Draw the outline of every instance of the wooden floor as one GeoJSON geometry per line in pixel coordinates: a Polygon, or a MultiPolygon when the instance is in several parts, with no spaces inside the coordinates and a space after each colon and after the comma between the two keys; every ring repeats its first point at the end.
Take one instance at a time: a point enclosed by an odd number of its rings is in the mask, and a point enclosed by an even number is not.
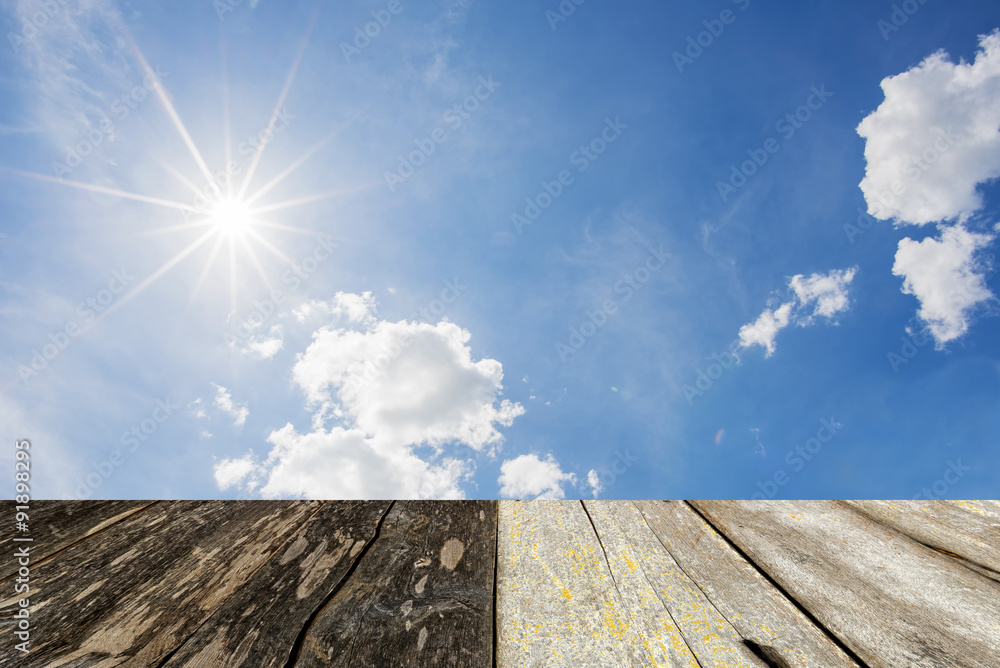
{"type": "MultiPolygon", "coordinates": [[[[18,571],[13,531],[0,533],[0,666],[55,667],[167,666],[214,667],[400,666],[609,668],[630,666],[751,667],[1000,667],[1000,502],[655,501],[539,502],[289,502],[235,501],[221,502],[34,502],[31,509],[30,654],[15,651],[14,614],[23,595],[13,593],[18,571]]],[[[14,517],[13,503],[2,502],[4,517],[14,517]]]]}

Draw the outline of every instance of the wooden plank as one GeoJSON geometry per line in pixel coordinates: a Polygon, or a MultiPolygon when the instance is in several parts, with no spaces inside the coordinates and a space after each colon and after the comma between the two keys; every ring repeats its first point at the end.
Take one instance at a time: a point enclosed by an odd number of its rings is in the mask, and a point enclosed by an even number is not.
{"type": "Polygon", "coordinates": [[[733,625],[739,635],[755,644],[759,652],[780,666],[803,667],[857,668],[858,664],[841,649],[758,571],[735,550],[708,524],[683,501],[638,501],[634,504],[641,510],[646,523],[682,572],[688,576],[722,616],[733,625]]]}
{"type": "Polygon", "coordinates": [[[991,577],[1000,579],[1000,501],[864,501],[845,502],[875,520],[893,528],[926,545],[958,556],[980,567],[993,571],[991,577]]]}
{"type": "Polygon", "coordinates": [[[438,666],[485,668],[493,665],[493,602],[497,506],[494,501],[397,501],[382,523],[379,535],[351,575],[315,619],[305,635],[295,666],[394,667],[438,666]]]}
{"type": "MultiPolygon", "coordinates": [[[[162,502],[117,524],[65,550],[54,559],[32,570],[30,609],[35,625],[31,652],[26,659],[18,653],[18,666],[56,668],[60,666],[156,666],[254,574],[288,539],[303,522],[320,508],[316,502],[203,502],[162,502]]],[[[0,601],[0,619],[10,619],[19,595],[0,601]]],[[[12,643],[0,645],[0,666],[14,657],[12,643]]]]}
{"type": "Polygon", "coordinates": [[[286,549],[276,553],[238,590],[161,666],[209,667],[214,666],[261,668],[287,665],[300,632],[360,557],[365,546],[374,538],[378,523],[390,506],[388,501],[323,502],[321,509],[286,544],[286,549]]]}
{"type": "MultiPolygon", "coordinates": [[[[36,564],[46,557],[151,505],[152,501],[76,501],[41,500],[29,502],[28,519],[29,532],[0,531],[0,580],[11,578],[18,568],[15,556],[14,537],[27,536],[32,538],[30,551],[32,563],[36,564]]],[[[16,502],[5,501],[0,504],[0,522],[14,522],[16,502]]]]}
{"type": "Polygon", "coordinates": [[[678,565],[650,529],[634,503],[626,501],[591,501],[584,504],[604,552],[617,591],[629,610],[643,610],[648,616],[659,617],[665,613],[679,629],[686,645],[702,668],[759,668],[758,658],[736,630],[678,565]]]}
{"type": "Polygon", "coordinates": [[[853,508],[827,501],[693,501],[700,512],[826,628],[871,667],[995,668],[1000,653],[1000,585],[967,569],[950,558],[868,518],[853,508]]]}
{"type": "Polygon", "coordinates": [[[699,665],[680,632],[654,594],[620,590],[583,505],[576,501],[500,502],[500,526],[498,546],[497,665],[501,668],[532,666],[564,666],[568,668],[601,668],[635,666],[682,666],[695,668],[699,665]]]}

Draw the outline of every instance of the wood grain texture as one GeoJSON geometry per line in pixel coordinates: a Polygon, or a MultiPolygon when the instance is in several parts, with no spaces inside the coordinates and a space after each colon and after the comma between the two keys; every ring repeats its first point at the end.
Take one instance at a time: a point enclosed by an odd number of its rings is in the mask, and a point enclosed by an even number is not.
{"type": "Polygon", "coordinates": [[[694,506],[827,629],[872,667],[969,668],[995,668],[1000,651],[1000,585],[967,569],[950,558],[868,518],[853,508],[827,501],[697,501],[694,506]]]}
{"type": "MultiPolygon", "coordinates": [[[[16,545],[21,546],[26,543],[13,543],[13,537],[28,536],[32,538],[30,552],[33,565],[37,564],[45,558],[72,544],[117,522],[151,505],[152,501],[72,501],[40,500],[29,503],[29,531],[25,533],[6,530],[0,533],[0,581],[11,577],[18,569],[14,555],[16,545]]],[[[14,522],[16,502],[3,500],[0,504],[0,522],[14,522]]]]}
{"type": "Polygon", "coordinates": [[[761,652],[780,665],[797,668],[817,666],[843,668],[857,668],[858,664],[841,649],[758,571],[735,550],[708,524],[683,501],[638,501],[634,504],[640,509],[647,524],[679,569],[693,581],[714,607],[736,630],[740,636],[756,644],[761,652]]]}
{"type": "Polygon", "coordinates": [[[493,663],[493,608],[497,507],[494,501],[397,501],[382,523],[377,539],[361,558],[356,569],[316,617],[306,633],[295,666],[392,667],[445,666],[460,668],[488,668],[493,663]]]}
{"type": "MultiPolygon", "coordinates": [[[[0,665],[15,659],[23,667],[156,666],[234,593],[276,552],[283,549],[289,537],[319,508],[317,502],[160,502],[61,552],[55,559],[32,570],[31,611],[36,627],[30,655],[13,657],[12,643],[0,644],[0,665]]],[[[19,595],[0,600],[0,619],[9,619],[19,595]]]]}
{"type": "Polygon", "coordinates": [[[220,666],[231,668],[263,668],[286,665],[301,630],[305,628],[314,613],[342,581],[365,547],[374,537],[378,523],[390,506],[388,501],[345,501],[341,502],[322,502],[321,507],[286,543],[286,548],[274,554],[162,665],[170,667],[205,668],[220,666]]]}
{"type": "Polygon", "coordinates": [[[679,629],[686,645],[702,668],[756,668],[763,665],[736,630],[678,565],[650,529],[635,504],[627,501],[592,501],[584,503],[604,552],[616,589],[629,610],[641,610],[648,616],[661,617],[665,614],[679,629]]]}
{"type": "Polygon", "coordinates": [[[955,555],[976,565],[991,570],[993,579],[1000,578],[1000,501],[874,501],[864,500],[844,502],[879,522],[893,528],[926,545],[955,555]]]}
{"type": "Polygon", "coordinates": [[[583,505],[577,501],[501,502],[498,550],[497,665],[501,668],[552,666],[579,668],[601,668],[635,666],[680,666],[695,668],[699,665],[680,632],[650,588],[632,588],[634,577],[623,584],[627,591],[621,591],[583,505]]]}

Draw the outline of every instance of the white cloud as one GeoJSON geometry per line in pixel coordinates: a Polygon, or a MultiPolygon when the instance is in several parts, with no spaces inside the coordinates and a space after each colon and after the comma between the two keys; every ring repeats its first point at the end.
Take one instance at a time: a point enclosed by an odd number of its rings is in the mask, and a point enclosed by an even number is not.
{"type": "Polygon", "coordinates": [[[312,432],[302,433],[289,423],[268,438],[273,447],[267,459],[255,465],[255,473],[265,482],[260,492],[266,497],[301,496],[312,498],[463,498],[461,483],[474,469],[474,462],[445,454],[445,449],[461,445],[490,455],[503,439],[497,428],[510,425],[525,410],[520,404],[501,399],[503,367],[496,359],[472,360],[469,332],[450,322],[428,323],[378,321],[372,294],[354,295],[339,293],[329,302],[313,302],[293,312],[301,322],[319,313],[334,317],[334,323],[318,329],[292,370],[293,380],[303,391],[313,415],[312,432]],[[417,452],[419,446],[429,446],[429,450],[417,452]]]}
{"type": "Polygon", "coordinates": [[[498,482],[501,496],[520,499],[532,498],[537,499],[561,499],[565,497],[562,485],[563,481],[575,482],[575,475],[562,471],[558,463],[551,454],[543,461],[535,454],[521,456],[503,462],[498,482]]]}
{"type": "Polygon", "coordinates": [[[944,343],[958,338],[968,331],[974,307],[991,300],[993,296],[986,286],[984,276],[987,267],[975,257],[976,251],[992,242],[993,236],[971,233],[957,225],[943,230],[939,239],[927,238],[919,242],[906,237],[900,241],[893,268],[893,274],[904,278],[903,293],[915,295],[921,304],[917,315],[924,321],[940,348],[944,343]]]}
{"type": "Polygon", "coordinates": [[[239,483],[248,477],[255,469],[252,453],[249,453],[243,457],[238,459],[225,459],[214,467],[214,475],[216,482],[220,489],[227,489],[239,483]]]}
{"type": "Polygon", "coordinates": [[[347,322],[354,323],[371,324],[375,322],[375,315],[377,307],[377,302],[371,292],[366,291],[360,295],[350,293],[338,292],[330,301],[312,300],[301,305],[293,310],[293,314],[300,323],[315,315],[321,314],[334,316],[335,319],[345,318],[347,322]]]}
{"type": "Polygon", "coordinates": [[[795,302],[788,302],[783,304],[776,310],[765,309],[760,315],[755,322],[742,326],[739,331],[740,345],[745,348],[755,344],[760,345],[766,348],[768,357],[775,352],[775,339],[778,332],[789,324],[792,309],[795,302]]]}
{"type": "Polygon", "coordinates": [[[265,338],[254,336],[247,341],[245,347],[245,351],[261,359],[270,359],[283,348],[282,328],[279,324],[271,328],[271,336],[265,338]]]}
{"type": "Polygon", "coordinates": [[[834,270],[825,275],[816,273],[805,279],[802,275],[796,275],[790,280],[789,285],[794,291],[801,305],[805,306],[814,302],[816,305],[811,316],[799,321],[799,325],[811,324],[813,316],[819,316],[830,318],[841,312],[846,310],[849,304],[848,297],[848,286],[851,282],[856,272],[856,268],[841,270],[834,270]]]}
{"type": "Polygon", "coordinates": [[[833,322],[836,315],[846,311],[849,306],[848,287],[857,272],[856,268],[833,270],[826,274],[814,273],[807,278],[801,274],[793,276],[788,283],[792,299],[783,303],[776,309],[766,308],[754,322],[742,326],[739,331],[740,347],[747,348],[753,345],[760,345],[766,349],[765,357],[770,357],[775,351],[777,333],[793,322],[803,327],[814,324],[817,316],[833,322]]]}
{"type": "Polygon", "coordinates": [[[596,498],[603,489],[603,486],[600,480],[598,472],[592,468],[587,475],[587,481],[592,491],[593,497],[596,498]]]}
{"type": "Polygon", "coordinates": [[[249,415],[249,411],[246,404],[235,404],[229,390],[219,385],[212,383],[216,390],[215,404],[217,408],[231,416],[233,418],[235,426],[242,426],[249,415]]]}
{"type": "Polygon", "coordinates": [[[885,101],[858,126],[858,132],[865,140],[866,175],[860,185],[868,204],[868,212],[881,219],[895,218],[902,223],[923,224],[959,218],[963,220],[982,206],[982,197],[976,190],[976,185],[1000,176],[1000,31],[980,38],[980,49],[973,63],[952,63],[945,51],[937,52],[910,70],[882,80],[885,101]]]}

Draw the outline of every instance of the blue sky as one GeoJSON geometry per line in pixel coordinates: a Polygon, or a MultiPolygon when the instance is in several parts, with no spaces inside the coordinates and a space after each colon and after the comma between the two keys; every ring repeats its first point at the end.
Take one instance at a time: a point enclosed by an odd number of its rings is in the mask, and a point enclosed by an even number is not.
{"type": "Polygon", "coordinates": [[[0,422],[7,439],[32,439],[34,495],[43,498],[545,497],[670,498],[990,497],[1000,470],[1000,328],[995,261],[1000,210],[1000,34],[1000,7],[995,2],[671,3],[398,1],[117,3],[97,0],[81,3],[4,2],[0,55],[0,318],[0,422]]]}

